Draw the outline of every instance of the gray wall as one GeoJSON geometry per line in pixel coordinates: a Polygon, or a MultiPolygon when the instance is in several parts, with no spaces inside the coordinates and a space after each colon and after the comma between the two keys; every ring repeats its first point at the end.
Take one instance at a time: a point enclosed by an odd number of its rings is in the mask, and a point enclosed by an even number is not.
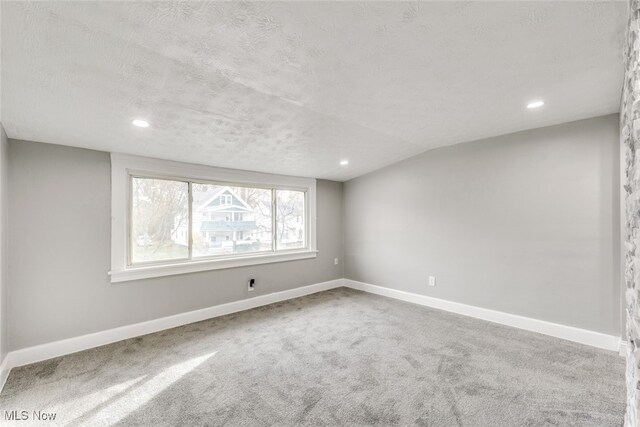
{"type": "Polygon", "coordinates": [[[257,278],[257,289],[251,297],[343,277],[342,258],[342,182],[317,181],[317,243],[319,254],[316,259],[190,274],[114,284],[109,283],[107,272],[110,267],[110,162],[108,153],[46,144],[9,140],[9,177],[11,184],[9,203],[11,222],[9,237],[11,247],[10,260],[10,291],[8,296],[9,348],[13,350],[247,298],[246,281],[249,277],[257,278]],[[340,257],[340,265],[334,265],[333,257],[340,257]]]}
{"type": "Polygon", "coordinates": [[[544,128],[434,150],[344,183],[345,276],[351,279],[477,306],[616,335],[620,335],[619,131],[617,114],[544,128]],[[437,276],[437,287],[427,286],[429,274],[437,276]]]}
{"type": "Polygon", "coordinates": [[[0,122],[0,363],[4,358],[8,352],[7,317],[7,298],[8,276],[8,252],[7,248],[8,242],[8,163],[7,155],[8,143],[7,136],[0,122]]]}

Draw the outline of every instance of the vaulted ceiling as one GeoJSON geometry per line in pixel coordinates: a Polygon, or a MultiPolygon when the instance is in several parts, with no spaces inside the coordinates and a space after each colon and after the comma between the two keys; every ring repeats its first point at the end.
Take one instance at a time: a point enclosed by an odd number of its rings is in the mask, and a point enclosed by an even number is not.
{"type": "Polygon", "coordinates": [[[2,2],[2,121],[8,137],[264,172],[346,180],[432,148],[618,111],[622,78],[621,52],[627,15],[627,2],[258,2],[254,3],[178,2],[2,2]],[[542,109],[526,110],[527,101],[542,98],[546,103],[542,109]],[[145,118],[152,126],[143,130],[130,125],[134,118],[145,118]],[[351,161],[347,167],[338,165],[343,158],[351,161]]]}

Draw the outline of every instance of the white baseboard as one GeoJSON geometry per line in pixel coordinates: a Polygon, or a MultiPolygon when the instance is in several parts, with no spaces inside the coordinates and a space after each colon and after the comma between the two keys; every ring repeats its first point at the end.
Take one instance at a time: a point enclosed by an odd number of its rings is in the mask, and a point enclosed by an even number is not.
{"type": "Polygon", "coordinates": [[[0,390],[1,392],[8,378],[10,372],[10,368],[7,366],[8,360],[8,355],[4,355],[6,356],[0,361],[0,390]]]}
{"type": "Polygon", "coordinates": [[[334,280],[264,295],[188,312],[90,334],[17,350],[8,353],[0,369],[0,378],[2,387],[12,368],[53,358],[131,338],[229,314],[299,297],[343,286],[343,279],[334,280]]]}
{"type": "Polygon", "coordinates": [[[620,352],[620,337],[605,334],[593,331],[502,312],[417,294],[369,284],[348,279],[344,279],[344,286],[379,295],[393,298],[467,316],[543,334],[603,349],[620,352]]]}
{"type": "Polygon", "coordinates": [[[619,355],[626,358],[627,354],[627,341],[620,339],[619,350],[619,355]]]}
{"type": "Polygon", "coordinates": [[[2,389],[12,368],[61,356],[131,338],[258,307],[307,295],[343,286],[379,295],[397,299],[509,326],[543,334],[604,349],[618,352],[622,355],[626,354],[626,343],[618,337],[597,332],[516,315],[468,305],[346,279],[338,279],[330,281],[264,295],[144,322],[31,347],[9,352],[0,365],[0,392],[2,389]]]}

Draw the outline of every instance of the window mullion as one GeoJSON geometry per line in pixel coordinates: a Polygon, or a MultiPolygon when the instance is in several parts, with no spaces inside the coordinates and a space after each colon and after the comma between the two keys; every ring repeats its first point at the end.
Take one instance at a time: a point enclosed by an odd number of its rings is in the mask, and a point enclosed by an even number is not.
{"type": "Polygon", "coordinates": [[[276,190],[277,189],[273,188],[271,189],[272,193],[272,252],[275,252],[277,250],[276,243],[276,235],[277,231],[276,226],[277,222],[276,217],[277,208],[276,195],[276,190]]]}
{"type": "Polygon", "coordinates": [[[128,195],[127,200],[127,208],[126,231],[127,244],[126,249],[126,259],[125,261],[127,266],[132,265],[132,249],[132,231],[133,201],[133,178],[131,175],[127,174],[128,195]]]}
{"type": "Polygon", "coordinates": [[[188,259],[191,260],[193,259],[193,235],[192,230],[193,232],[193,200],[192,183],[190,180],[188,183],[188,259]]]}

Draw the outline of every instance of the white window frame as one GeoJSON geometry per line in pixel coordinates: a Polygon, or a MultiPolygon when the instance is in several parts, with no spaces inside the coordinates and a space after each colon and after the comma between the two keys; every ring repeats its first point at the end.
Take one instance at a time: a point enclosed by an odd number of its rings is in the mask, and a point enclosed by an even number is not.
{"type": "Polygon", "coordinates": [[[232,268],[270,263],[308,259],[317,257],[316,236],[316,180],[312,178],[295,177],[221,168],[111,153],[111,182],[112,188],[111,219],[111,269],[109,273],[112,283],[221,269],[232,268]],[[128,265],[129,246],[131,190],[130,181],[132,176],[170,179],[182,181],[199,181],[233,185],[264,187],[286,190],[304,191],[306,195],[305,216],[306,214],[307,247],[302,249],[275,251],[264,253],[255,253],[244,255],[232,255],[214,258],[182,260],[150,265],[128,265]]]}

